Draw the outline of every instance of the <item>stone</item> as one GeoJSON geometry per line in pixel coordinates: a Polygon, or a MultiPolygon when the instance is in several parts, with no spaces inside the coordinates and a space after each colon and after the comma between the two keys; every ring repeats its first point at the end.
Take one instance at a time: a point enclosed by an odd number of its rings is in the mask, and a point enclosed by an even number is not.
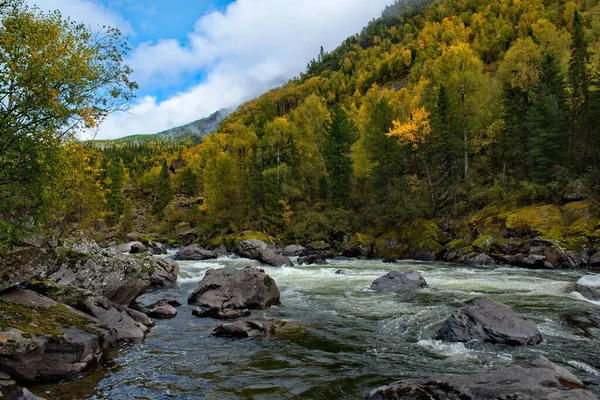
{"type": "MultiPolygon", "coordinates": [[[[123,243],[117,246],[117,251],[123,253],[130,253],[132,250],[134,246],[141,246],[146,247],[139,241],[132,241],[127,243],[123,243]]],[[[83,252],[89,252],[87,251],[80,251],[83,252]]]]}
{"type": "Polygon", "coordinates": [[[442,326],[435,335],[435,339],[451,342],[469,342],[473,341],[494,343],[518,346],[539,344],[542,340],[541,333],[535,324],[520,317],[507,305],[499,303],[487,298],[477,298],[466,306],[460,309],[444,322],[442,326]]]}
{"type": "Polygon", "coordinates": [[[139,254],[148,252],[149,248],[142,243],[138,242],[133,242],[135,243],[131,246],[130,253],[131,254],[139,254]]]}
{"type": "Polygon", "coordinates": [[[280,292],[274,280],[261,269],[250,267],[240,270],[230,267],[207,270],[204,277],[199,283],[197,288],[188,299],[188,303],[208,308],[229,309],[262,309],[280,304],[280,292]]]}
{"type": "Polygon", "coordinates": [[[2,255],[0,258],[0,292],[17,285],[25,283],[36,277],[46,275],[49,270],[53,268],[57,261],[58,256],[55,250],[50,250],[34,247],[27,247],[17,249],[2,255]]]}
{"type": "Polygon", "coordinates": [[[343,270],[337,270],[336,269],[335,274],[340,275],[344,275],[347,273],[343,270]]]}
{"type": "Polygon", "coordinates": [[[240,311],[228,309],[211,308],[205,310],[198,308],[192,311],[192,314],[200,318],[228,319],[236,319],[244,317],[247,317],[251,315],[251,311],[247,310],[240,310],[240,311]]]}
{"type": "Polygon", "coordinates": [[[575,286],[574,290],[578,292],[582,295],[588,299],[596,301],[600,301],[600,275],[586,275],[579,279],[575,286]]]}
{"type": "Polygon", "coordinates": [[[169,305],[175,308],[179,307],[182,305],[178,300],[174,299],[162,299],[148,306],[147,308],[150,309],[160,306],[165,305],[169,305]]]}
{"type": "Polygon", "coordinates": [[[299,265],[328,265],[328,263],[325,258],[320,255],[308,255],[303,257],[299,257],[297,261],[299,265]]]}
{"type": "Polygon", "coordinates": [[[238,338],[261,337],[267,336],[267,328],[259,322],[253,321],[236,321],[236,322],[219,325],[212,333],[212,335],[222,337],[238,338]]]}
{"type": "Polygon", "coordinates": [[[594,269],[600,269],[600,252],[596,252],[595,254],[591,255],[590,259],[589,257],[589,262],[588,264],[589,268],[594,269]]]}
{"type": "Polygon", "coordinates": [[[163,319],[167,319],[174,318],[177,314],[177,310],[171,305],[166,304],[164,305],[157,306],[153,308],[148,312],[148,316],[152,318],[163,319]]]}
{"type": "Polygon", "coordinates": [[[530,255],[527,257],[525,257],[521,254],[517,254],[511,258],[511,265],[516,266],[521,268],[534,269],[553,269],[556,267],[547,260],[545,256],[537,255],[530,255]]]}
{"type": "Polygon", "coordinates": [[[117,342],[114,333],[99,323],[97,319],[32,291],[19,288],[15,288],[0,293],[0,370],[8,373],[19,382],[30,383],[45,381],[56,381],[73,376],[96,364],[102,356],[104,348],[117,342]]]}
{"type": "Polygon", "coordinates": [[[300,245],[295,244],[297,245],[289,245],[284,247],[282,254],[289,257],[295,256],[299,256],[304,252],[306,251],[306,248],[300,245]]]}
{"type": "Polygon", "coordinates": [[[167,286],[172,285],[176,282],[179,271],[179,267],[177,263],[171,260],[144,255],[129,256],[107,250],[100,250],[88,252],[76,252],[72,250],[61,250],[59,254],[58,261],[53,273],[49,274],[48,278],[61,286],[69,285],[83,288],[105,297],[119,305],[127,306],[152,286],[167,286]]]}
{"type": "Polygon", "coordinates": [[[451,375],[403,380],[374,390],[366,396],[366,400],[376,400],[399,399],[412,400],[428,399],[461,400],[465,399],[516,400],[598,400],[597,396],[585,389],[583,382],[566,369],[554,364],[542,356],[537,356],[524,363],[501,368],[493,371],[466,375],[451,375]]]}
{"type": "Polygon", "coordinates": [[[383,292],[394,292],[398,293],[413,292],[427,286],[426,282],[419,272],[413,272],[403,273],[395,271],[392,271],[377,279],[371,284],[370,289],[383,292]]]}
{"type": "Polygon", "coordinates": [[[189,246],[185,247],[179,251],[175,257],[176,260],[193,260],[198,261],[200,260],[217,259],[219,255],[215,252],[207,250],[195,244],[189,246]]]}
{"type": "Polygon", "coordinates": [[[28,288],[48,297],[55,301],[65,304],[75,309],[93,317],[102,325],[105,326],[115,333],[118,342],[139,342],[143,340],[149,329],[147,325],[139,322],[131,316],[126,308],[115,304],[105,297],[96,294],[87,290],[69,285],[65,286],[59,286],[48,280],[42,281],[34,281],[29,284],[28,288]]]}
{"type": "Polygon", "coordinates": [[[158,242],[150,241],[148,243],[148,248],[150,253],[154,255],[164,255],[168,254],[168,250],[166,246],[162,243],[158,242]]]}
{"type": "Polygon", "coordinates": [[[246,240],[239,243],[236,249],[236,254],[241,257],[257,260],[264,264],[265,264],[277,267],[286,266],[294,266],[290,259],[286,256],[278,254],[267,246],[264,242],[256,239],[252,239],[250,240],[246,240]]]}
{"type": "Polygon", "coordinates": [[[476,253],[469,255],[465,262],[467,265],[478,266],[493,266],[497,264],[495,260],[486,254],[484,253],[476,253]]]}
{"type": "Polygon", "coordinates": [[[572,326],[579,330],[582,335],[583,336],[590,339],[594,339],[600,341],[600,311],[594,311],[587,312],[571,313],[565,316],[565,320],[572,326]]]}
{"type": "Polygon", "coordinates": [[[392,264],[392,263],[396,263],[399,261],[395,258],[393,258],[387,257],[382,260],[383,263],[387,263],[392,264]]]}

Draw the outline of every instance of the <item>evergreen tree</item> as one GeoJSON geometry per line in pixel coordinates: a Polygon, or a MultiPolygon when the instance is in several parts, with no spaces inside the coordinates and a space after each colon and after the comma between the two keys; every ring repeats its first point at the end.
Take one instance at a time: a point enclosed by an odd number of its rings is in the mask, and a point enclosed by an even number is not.
{"type": "Polygon", "coordinates": [[[162,166],[159,174],[157,178],[154,194],[153,212],[158,214],[161,219],[162,217],[162,213],[164,208],[169,204],[172,199],[173,195],[170,178],[170,174],[168,166],[166,160],[163,160],[162,166]]]}
{"type": "Polygon", "coordinates": [[[384,197],[387,189],[394,178],[400,176],[403,171],[402,159],[399,145],[397,139],[386,135],[393,127],[393,122],[395,118],[394,111],[388,100],[384,98],[377,103],[371,115],[367,128],[365,139],[365,146],[369,154],[369,158],[374,165],[371,173],[372,191],[376,198],[380,199],[384,197]]]}
{"type": "Polygon", "coordinates": [[[107,193],[106,197],[107,203],[107,208],[109,212],[109,220],[112,222],[117,222],[122,214],[123,212],[125,199],[123,193],[125,182],[125,169],[123,161],[120,158],[108,164],[107,171],[107,182],[106,180],[107,193]]]}
{"type": "Polygon", "coordinates": [[[350,119],[346,111],[338,105],[334,105],[331,115],[331,122],[327,123],[323,147],[323,153],[327,174],[328,193],[332,204],[337,207],[343,207],[347,205],[350,196],[352,173],[352,161],[350,157],[350,153],[352,146],[358,138],[356,128],[350,119]]]}
{"type": "Polygon", "coordinates": [[[576,168],[577,172],[583,172],[589,165],[597,170],[598,166],[595,135],[591,125],[590,86],[590,80],[589,65],[590,57],[582,18],[579,12],[575,11],[573,22],[571,54],[569,65],[569,79],[571,92],[570,111],[570,119],[572,132],[570,139],[570,150],[571,162],[576,168]]]}
{"type": "Polygon", "coordinates": [[[198,177],[191,168],[187,167],[182,169],[180,173],[181,185],[181,193],[190,196],[196,196],[198,189],[198,177]]]}

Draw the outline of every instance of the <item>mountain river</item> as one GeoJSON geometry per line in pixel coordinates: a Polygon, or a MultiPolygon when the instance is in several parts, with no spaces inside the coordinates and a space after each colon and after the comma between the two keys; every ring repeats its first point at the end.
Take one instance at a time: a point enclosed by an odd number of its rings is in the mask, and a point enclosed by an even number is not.
{"type": "Polygon", "coordinates": [[[138,300],[144,306],[163,298],[176,299],[185,305],[178,308],[178,316],[170,320],[158,320],[144,342],[111,350],[101,368],[75,380],[32,388],[35,393],[49,399],[200,399],[223,400],[250,399],[361,399],[372,389],[402,378],[444,374],[477,372],[512,364],[535,354],[542,354],[552,361],[571,370],[594,392],[600,394],[600,343],[584,336],[565,322],[565,315],[598,309],[600,303],[586,301],[577,293],[568,293],[568,286],[584,274],[577,271],[540,271],[504,267],[492,269],[469,267],[438,263],[404,261],[396,264],[386,264],[376,260],[331,260],[329,265],[275,268],[262,267],[273,277],[281,292],[281,306],[253,312],[253,316],[299,321],[304,328],[278,336],[261,339],[225,339],[211,336],[212,330],[223,321],[197,318],[191,314],[193,307],[187,305],[187,298],[208,268],[259,266],[255,261],[230,257],[222,257],[208,262],[179,261],[181,271],[178,286],[148,292],[138,300]],[[512,306],[517,313],[535,322],[545,338],[540,346],[514,347],[492,345],[452,344],[431,340],[433,334],[443,321],[467,301],[478,296],[486,296],[512,306]],[[430,286],[415,295],[382,294],[369,290],[370,283],[390,270],[420,272],[430,286]],[[342,269],[346,274],[335,274],[342,269]]]}

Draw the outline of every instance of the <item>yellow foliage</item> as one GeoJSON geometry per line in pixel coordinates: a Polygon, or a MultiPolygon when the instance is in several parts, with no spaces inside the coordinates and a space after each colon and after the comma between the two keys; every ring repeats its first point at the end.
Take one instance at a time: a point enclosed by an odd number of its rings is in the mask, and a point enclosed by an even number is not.
{"type": "Polygon", "coordinates": [[[419,147],[431,133],[431,129],[429,119],[430,114],[423,106],[413,111],[410,122],[404,124],[398,121],[393,121],[394,127],[387,135],[393,137],[397,137],[402,145],[411,145],[415,150],[419,147]]]}

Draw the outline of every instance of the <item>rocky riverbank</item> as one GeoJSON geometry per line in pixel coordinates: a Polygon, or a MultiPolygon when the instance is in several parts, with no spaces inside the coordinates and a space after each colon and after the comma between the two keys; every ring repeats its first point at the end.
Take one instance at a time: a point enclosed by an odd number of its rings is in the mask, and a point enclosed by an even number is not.
{"type": "MultiPolygon", "coordinates": [[[[72,377],[97,365],[102,361],[105,349],[123,342],[138,342],[143,340],[152,322],[146,315],[129,307],[134,300],[153,286],[167,286],[175,283],[180,269],[175,262],[156,258],[148,255],[128,256],[112,250],[102,249],[95,243],[85,241],[76,244],[50,249],[31,247],[16,249],[0,259],[0,371],[9,375],[6,381],[27,385],[31,384],[56,381],[72,377]]],[[[2,393],[3,398],[24,398],[17,386],[5,384],[2,393]]]]}

